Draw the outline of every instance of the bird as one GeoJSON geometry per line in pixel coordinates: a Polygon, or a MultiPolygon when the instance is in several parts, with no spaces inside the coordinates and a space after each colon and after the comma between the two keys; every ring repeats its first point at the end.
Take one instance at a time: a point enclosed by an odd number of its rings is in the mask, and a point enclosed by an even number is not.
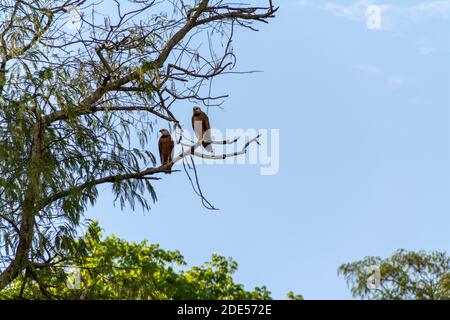
{"type": "MultiPolygon", "coordinates": [[[[159,150],[161,162],[161,166],[169,163],[172,162],[172,155],[174,147],[174,143],[170,134],[168,130],[166,129],[162,129],[159,131],[161,134],[161,136],[159,140],[159,150]]],[[[168,168],[169,173],[170,172],[173,164],[168,168]]]]}
{"type": "Polygon", "coordinates": [[[194,130],[196,136],[198,140],[203,140],[202,145],[208,152],[212,152],[211,140],[210,125],[209,119],[207,115],[203,112],[199,106],[195,106],[193,109],[192,122],[192,126],[194,130]]]}

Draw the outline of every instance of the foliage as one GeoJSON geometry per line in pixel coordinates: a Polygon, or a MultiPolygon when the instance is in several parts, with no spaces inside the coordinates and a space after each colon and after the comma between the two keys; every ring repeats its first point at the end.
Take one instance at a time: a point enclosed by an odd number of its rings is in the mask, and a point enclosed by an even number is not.
{"type": "Polygon", "coordinates": [[[450,259],[445,252],[438,252],[434,251],[429,253],[421,251],[417,252],[403,250],[399,250],[390,257],[385,259],[378,257],[367,257],[360,261],[344,264],[339,267],[339,273],[343,275],[350,286],[353,296],[363,298],[379,300],[415,299],[420,300],[445,300],[450,299],[450,259]],[[377,266],[380,271],[380,287],[375,290],[370,290],[366,283],[373,274],[369,270],[370,266],[377,266]]]}
{"type": "Polygon", "coordinates": [[[270,292],[264,287],[258,287],[251,291],[246,291],[242,285],[235,283],[232,276],[237,270],[238,266],[236,262],[228,258],[213,253],[212,260],[202,265],[186,269],[186,262],[179,251],[166,251],[154,244],[149,244],[145,241],[138,243],[131,243],[113,236],[109,236],[102,240],[101,230],[97,223],[92,223],[83,238],[78,240],[73,248],[66,250],[65,257],[58,257],[46,267],[40,266],[35,266],[19,277],[6,289],[0,292],[1,299],[158,299],[270,299],[270,292]],[[80,288],[69,289],[66,282],[74,282],[73,275],[69,272],[78,266],[80,273],[80,288]]]}
{"type": "MultiPolygon", "coordinates": [[[[166,171],[167,167],[159,165],[150,151],[157,143],[151,139],[155,123],[182,130],[182,122],[176,118],[176,107],[183,103],[218,105],[227,95],[213,96],[207,85],[214,78],[232,69],[237,59],[231,44],[235,28],[251,28],[254,22],[267,22],[277,12],[270,0],[266,7],[253,7],[243,4],[231,4],[221,0],[164,1],[144,0],[111,1],[77,0],[1,0],[0,5],[0,291],[33,264],[42,264],[58,255],[60,250],[72,245],[87,206],[95,203],[99,195],[98,186],[109,183],[118,204],[134,208],[137,204],[148,210],[157,197],[152,183],[155,175],[166,171]],[[80,20],[72,29],[68,28],[74,14],[80,20]]],[[[189,148],[177,161],[192,153],[189,148]]]]}
{"type": "Polygon", "coordinates": [[[295,293],[291,291],[287,293],[287,298],[290,300],[304,300],[303,296],[299,294],[295,294],[295,293]]]}

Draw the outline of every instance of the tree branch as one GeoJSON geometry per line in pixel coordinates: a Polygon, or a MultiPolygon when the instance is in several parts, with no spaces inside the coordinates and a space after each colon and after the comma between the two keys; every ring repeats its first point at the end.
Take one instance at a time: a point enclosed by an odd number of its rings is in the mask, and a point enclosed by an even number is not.
{"type": "MultiPolygon", "coordinates": [[[[191,155],[207,159],[223,159],[244,154],[250,145],[255,142],[258,143],[258,138],[261,136],[259,135],[247,142],[241,150],[235,153],[215,156],[204,155],[195,151],[198,147],[202,145],[203,141],[201,140],[192,145],[186,150],[182,152],[172,160],[172,162],[156,167],[151,167],[139,172],[130,173],[113,175],[86,182],[50,196],[43,200],[39,206],[40,210],[41,210],[50,204],[73,193],[82,192],[84,189],[107,183],[115,183],[131,179],[149,179],[149,176],[159,173],[167,173],[173,165],[188,156],[191,155]]],[[[211,141],[212,144],[228,144],[237,142],[239,138],[235,138],[237,139],[217,142],[211,141]]]]}

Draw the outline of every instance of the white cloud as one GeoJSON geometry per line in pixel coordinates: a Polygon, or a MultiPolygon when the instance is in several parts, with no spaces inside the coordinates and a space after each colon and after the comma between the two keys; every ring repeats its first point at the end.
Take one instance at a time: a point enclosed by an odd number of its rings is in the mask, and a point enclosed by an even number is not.
{"type": "Polygon", "coordinates": [[[413,18],[436,17],[446,17],[450,18],[450,0],[439,0],[437,1],[432,1],[424,2],[413,5],[407,9],[409,14],[413,18]]]}
{"type": "MultiPolygon", "coordinates": [[[[346,5],[335,3],[328,3],[321,6],[320,9],[324,10],[338,17],[342,17],[351,19],[356,20],[366,19],[367,15],[367,9],[372,5],[373,5],[372,1],[368,0],[358,0],[348,5],[346,5]]],[[[382,12],[389,10],[392,7],[388,5],[378,5],[382,12]]]]}
{"type": "Polygon", "coordinates": [[[394,90],[398,90],[404,85],[406,81],[405,77],[399,74],[394,74],[387,72],[382,68],[378,66],[371,64],[356,64],[351,67],[356,71],[373,76],[378,77],[384,81],[390,89],[394,90]]]}
{"type": "Polygon", "coordinates": [[[433,46],[423,46],[419,48],[419,54],[422,55],[429,55],[437,51],[437,48],[433,46]]]}
{"type": "Polygon", "coordinates": [[[305,8],[309,6],[310,5],[310,1],[308,0],[298,0],[296,3],[296,5],[300,7],[301,8],[305,8]]]}
{"type": "Polygon", "coordinates": [[[404,84],[405,83],[405,79],[403,76],[396,74],[391,74],[393,75],[389,75],[387,79],[387,83],[390,88],[396,90],[396,89],[400,89],[404,84]]]}
{"type": "Polygon", "coordinates": [[[377,74],[383,74],[384,72],[385,71],[381,68],[377,66],[368,64],[356,64],[358,65],[353,65],[352,68],[356,70],[364,73],[377,74]]]}
{"type": "Polygon", "coordinates": [[[428,18],[450,18],[450,0],[444,0],[416,1],[408,5],[400,5],[374,4],[372,0],[356,0],[349,4],[344,4],[337,2],[329,2],[321,6],[320,9],[328,12],[337,17],[360,21],[367,19],[367,9],[372,5],[377,5],[381,10],[383,20],[395,18],[396,19],[403,19],[407,21],[416,21],[428,18]]]}
{"type": "Polygon", "coordinates": [[[321,9],[326,11],[338,17],[343,17],[353,19],[359,19],[365,17],[367,8],[371,4],[366,0],[359,0],[349,5],[345,5],[334,3],[327,3],[320,7],[321,9]]]}

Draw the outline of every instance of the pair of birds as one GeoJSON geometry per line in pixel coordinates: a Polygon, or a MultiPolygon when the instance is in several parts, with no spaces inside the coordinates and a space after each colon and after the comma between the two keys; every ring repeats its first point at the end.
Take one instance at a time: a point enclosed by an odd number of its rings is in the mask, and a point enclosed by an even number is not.
{"type": "MultiPolygon", "coordinates": [[[[193,108],[192,123],[192,127],[198,140],[203,140],[202,145],[208,152],[212,152],[210,128],[210,124],[208,116],[202,111],[200,107],[197,106],[193,108]]],[[[169,131],[166,129],[160,129],[161,136],[159,140],[159,151],[160,155],[161,165],[164,165],[172,162],[172,155],[174,147],[174,141],[173,141],[169,131]]],[[[171,166],[168,169],[169,172],[171,170],[171,166]]]]}

